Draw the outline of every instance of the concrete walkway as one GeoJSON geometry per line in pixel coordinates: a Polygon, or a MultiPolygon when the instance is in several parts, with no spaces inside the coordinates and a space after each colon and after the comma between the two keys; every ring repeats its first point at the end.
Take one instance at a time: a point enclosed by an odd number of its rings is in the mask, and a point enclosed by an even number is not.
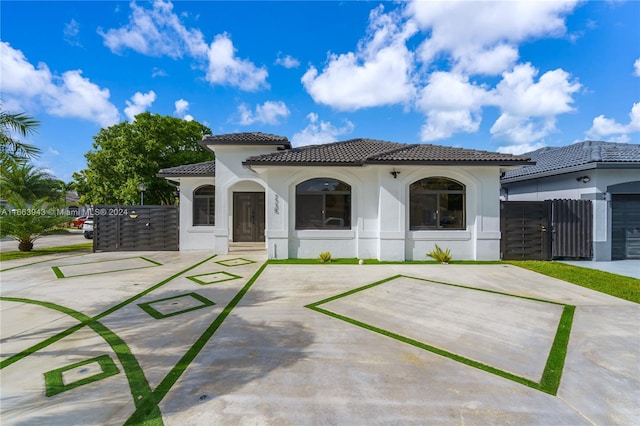
{"type": "Polygon", "coordinates": [[[53,256],[3,262],[1,276],[0,414],[3,424],[121,424],[145,421],[169,425],[250,424],[634,424],[640,416],[640,305],[629,302],[508,265],[270,265],[261,270],[265,258],[254,251],[214,257],[204,252],[140,252],[53,256]],[[563,354],[566,346],[563,372],[550,368],[546,360],[563,354]]]}
{"type": "Polygon", "coordinates": [[[629,259],[630,260],[602,261],[597,262],[595,261],[560,261],[563,263],[585,268],[594,269],[616,274],[640,279],[640,260],[635,259],[633,260],[629,259]]]}

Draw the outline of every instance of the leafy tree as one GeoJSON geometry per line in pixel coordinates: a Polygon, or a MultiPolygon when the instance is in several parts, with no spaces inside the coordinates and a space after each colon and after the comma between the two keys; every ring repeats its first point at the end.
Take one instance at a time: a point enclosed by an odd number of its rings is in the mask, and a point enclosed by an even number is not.
{"type": "Polygon", "coordinates": [[[24,113],[11,114],[6,111],[0,111],[0,160],[37,157],[41,153],[40,149],[35,146],[22,142],[16,139],[13,134],[17,133],[23,137],[35,132],[40,123],[32,117],[29,116],[24,113]]]}
{"type": "Polygon", "coordinates": [[[69,221],[69,217],[56,214],[56,212],[47,207],[45,200],[37,200],[29,206],[25,200],[16,195],[9,198],[9,202],[13,209],[9,210],[3,207],[0,211],[0,238],[8,237],[18,241],[20,251],[29,251],[33,249],[34,241],[42,236],[60,233],[66,233],[66,231],[59,228],[59,226],[69,221]]]}
{"type": "Polygon", "coordinates": [[[173,204],[175,188],[164,179],[156,177],[159,169],[212,160],[213,156],[198,144],[204,135],[211,133],[210,129],[195,121],[186,121],[178,118],[145,112],[136,116],[134,123],[126,121],[101,130],[94,138],[93,149],[86,154],[87,168],[73,175],[77,191],[82,194],[81,203],[96,204],[140,204],[139,184],[144,183],[146,187],[144,195],[145,204],[173,204]]]}
{"type": "Polygon", "coordinates": [[[41,199],[53,203],[62,202],[64,182],[56,179],[45,171],[27,163],[21,159],[16,159],[8,158],[3,161],[0,178],[0,198],[7,199],[18,196],[28,203],[41,199]]]}

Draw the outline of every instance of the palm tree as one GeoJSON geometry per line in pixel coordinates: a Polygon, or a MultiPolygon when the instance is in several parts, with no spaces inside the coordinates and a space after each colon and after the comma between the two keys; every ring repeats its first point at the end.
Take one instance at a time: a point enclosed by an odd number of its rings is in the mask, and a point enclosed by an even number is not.
{"type": "Polygon", "coordinates": [[[59,201],[62,183],[45,171],[27,163],[23,159],[7,158],[2,163],[0,178],[0,198],[4,199],[8,199],[15,196],[19,196],[28,203],[33,202],[39,199],[47,199],[44,201],[54,202],[59,201]]]}
{"type": "Polygon", "coordinates": [[[14,136],[16,133],[21,136],[25,137],[35,132],[40,123],[32,117],[22,113],[12,114],[5,111],[0,111],[0,157],[3,161],[7,158],[33,158],[38,156],[41,152],[38,147],[19,141],[14,136]]]}
{"type": "Polygon", "coordinates": [[[8,237],[18,241],[20,251],[29,251],[33,249],[34,241],[42,236],[60,233],[67,233],[59,228],[59,226],[69,221],[69,217],[55,214],[57,213],[46,208],[44,200],[37,200],[29,206],[27,204],[24,199],[18,196],[14,196],[9,199],[9,203],[12,205],[13,209],[9,210],[3,207],[0,213],[0,238],[8,237]]]}

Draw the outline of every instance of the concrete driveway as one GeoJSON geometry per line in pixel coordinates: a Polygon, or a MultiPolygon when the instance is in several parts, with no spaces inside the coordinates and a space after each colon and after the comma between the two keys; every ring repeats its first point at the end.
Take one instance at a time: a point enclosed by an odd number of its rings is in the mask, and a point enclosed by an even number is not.
{"type": "Polygon", "coordinates": [[[176,425],[203,424],[636,424],[640,414],[640,306],[509,265],[269,265],[263,268],[264,258],[252,252],[213,257],[203,252],[140,252],[55,256],[3,262],[1,276],[0,416],[3,424],[157,424],[176,425]],[[560,371],[553,368],[565,347],[564,368],[560,371]]]}

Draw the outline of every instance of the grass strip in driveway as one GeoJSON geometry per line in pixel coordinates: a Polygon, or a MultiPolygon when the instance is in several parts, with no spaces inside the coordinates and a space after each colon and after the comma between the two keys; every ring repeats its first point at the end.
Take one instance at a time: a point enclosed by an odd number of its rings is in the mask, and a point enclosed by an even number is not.
{"type": "Polygon", "coordinates": [[[160,416],[158,405],[189,366],[222,324],[231,312],[249,290],[268,265],[264,263],[227,305],[205,331],[187,351],[149,396],[143,400],[141,404],[132,415],[125,423],[125,425],[131,425],[150,424],[160,416]]]}
{"type": "Polygon", "coordinates": [[[78,320],[80,323],[42,341],[1,362],[0,363],[0,370],[74,333],[86,325],[90,327],[110,344],[120,361],[127,377],[136,408],[136,414],[144,404],[144,410],[147,414],[145,424],[152,425],[162,425],[162,417],[157,404],[150,406],[147,402],[152,394],[149,384],[137,360],[123,340],[105,326],[100,323],[100,319],[124,307],[166,284],[178,277],[216,257],[213,255],[176,273],[147,289],[93,317],[89,317],[82,313],[53,303],[33,300],[7,297],[0,297],[0,300],[38,304],[67,314],[78,320]]]}
{"type": "Polygon", "coordinates": [[[66,314],[79,321],[79,324],[70,328],[35,345],[5,360],[0,363],[0,369],[4,368],[20,360],[33,353],[46,347],[79,330],[85,326],[89,327],[106,341],[118,357],[123,368],[128,381],[132,397],[137,407],[142,399],[151,393],[151,389],[142,369],[137,360],[130,350],[127,344],[116,334],[107,327],[98,321],[82,313],[69,308],[54,303],[20,298],[6,297],[1,297],[0,300],[38,305],[66,314]]]}
{"type": "Polygon", "coordinates": [[[305,306],[310,309],[365,329],[394,339],[478,369],[482,370],[552,395],[556,395],[560,382],[567,351],[573,316],[575,310],[574,306],[552,301],[496,291],[407,276],[403,275],[396,275],[322,300],[305,306]],[[375,326],[321,307],[321,305],[346,297],[399,278],[409,278],[421,281],[504,296],[562,306],[564,306],[545,365],[540,382],[535,381],[500,369],[409,337],[375,326]]]}

